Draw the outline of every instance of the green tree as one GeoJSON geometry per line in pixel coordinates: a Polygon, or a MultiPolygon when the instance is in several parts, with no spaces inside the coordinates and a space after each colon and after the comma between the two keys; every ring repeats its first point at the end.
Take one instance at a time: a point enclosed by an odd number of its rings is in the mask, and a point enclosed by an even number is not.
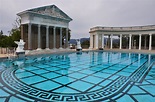
{"type": "Polygon", "coordinates": [[[90,41],[88,40],[86,40],[81,43],[82,48],[89,48],[90,44],[90,41]]]}
{"type": "Polygon", "coordinates": [[[3,35],[3,31],[1,29],[0,36],[3,35]]]}
{"type": "Polygon", "coordinates": [[[1,29],[0,36],[0,47],[17,47],[17,45],[13,42],[15,41],[19,41],[21,37],[20,36],[20,30],[19,23],[20,25],[20,20],[18,17],[15,21],[15,23],[12,29],[10,29],[12,30],[8,32],[11,33],[9,35],[11,36],[2,35],[3,33],[1,29]]]}

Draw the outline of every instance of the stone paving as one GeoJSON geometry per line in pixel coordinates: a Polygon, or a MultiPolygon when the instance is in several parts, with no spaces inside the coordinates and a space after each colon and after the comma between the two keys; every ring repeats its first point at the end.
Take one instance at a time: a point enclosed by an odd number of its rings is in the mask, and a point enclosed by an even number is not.
{"type": "MultiPolygon", "coordinates": [[[[53,50],[40,50],[26,51],[26,55],[30,55],[41,54],[46,54],[57,53],[64,52],[68,52],[77,51],[74,49],[57,49],[53,50]]],[[[142,53],[151,54],[155,54],[155,50],[142,50],[134,49],[128,50],[130,49],[104,49],[104,51],[109,51],[120,52],[135,53],[142,53]]],[[[4,58],[8,57],[8,55],[9,54],[0,54],[0,58],[4,58]]],[[[90,51],[88,50],[92,51],[89,49],[81,49],[84,51],[90,51]]],[[[10,55],[9,56],[15,56],[12,54],[10,55]]]]}

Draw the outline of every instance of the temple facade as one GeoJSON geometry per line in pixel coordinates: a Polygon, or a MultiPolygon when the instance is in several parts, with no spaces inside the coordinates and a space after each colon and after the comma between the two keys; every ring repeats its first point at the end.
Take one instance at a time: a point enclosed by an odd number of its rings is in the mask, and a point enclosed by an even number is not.
{"type": "Polygon", "coordinates": [[[38,49],[36,50],[45,49],[49,49],[68,48],[68,43],[69,33],[69,22],[72,21],[72,18],[71,18],[56,6],[55,5],[51,5],[49,6],[40,7],[32,9],[31,9],[18,13],[17,15],[21,17],[21,39],[23,39],[25,43],[25,50],[33,50],[38,49]]]}
{"type": "Polygon", "coordinates": [[[155,32],[155,25],[150,25],[148,26],[141,26],[125,27],[95,27],[91,28],[89,34],[90,32],[90,49],[98,49],[107,47],[108,48],[113,49],[113,40],[115,37],[113,36],[118,36],[119,38],[119,49],[122,49],[122,37],[124,37],[124,35],[127,39],[128,45],[125,45],[129,48],[127,49],[139,49],[139,50],[143,49],[152,50],[153,46],[155,46],[151,43],[154,42],[155,32]],[[107,41],[103,41],[105,40],[105,36],[108,40],[107,41]],[[136,39],[138,36],[138,40],[136,39]],[[108,45],[109,47],[106,46],[108,45]]]}

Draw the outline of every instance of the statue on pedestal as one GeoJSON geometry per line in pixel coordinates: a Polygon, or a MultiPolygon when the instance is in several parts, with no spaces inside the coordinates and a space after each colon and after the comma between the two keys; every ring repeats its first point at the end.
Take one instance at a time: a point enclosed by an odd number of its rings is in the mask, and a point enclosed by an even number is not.
{"type": "Polygon", "coordinates": [[[81,51],[82,49],[80,41],[80,39],[76,40],[77,44],[77,48],[76,49],[77,51],[81,51]]]}
{"type": "Polygon", "coordinates": [[[18,46],[16,50],[16,54],[18,55],[21,54],[25,54],[24,47],[25,42],[21,39],[19,40],[21,41],[14,41],[18,46]]]}

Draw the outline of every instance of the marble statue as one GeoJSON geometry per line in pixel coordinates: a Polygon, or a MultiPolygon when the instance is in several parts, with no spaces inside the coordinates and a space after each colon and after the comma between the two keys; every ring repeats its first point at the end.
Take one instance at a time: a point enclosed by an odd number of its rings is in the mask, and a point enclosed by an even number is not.
{"type": "Polygon", "coordinates": [[[24,49],[24,45],[25,43],[21,38],[20,41],[15,41],[15,42],[18,46],[16,50],[16,53],[17,55],[21,53],[25,53],[24,49]]]}
{"type": "Polygon", "coordinates": [[[76,49],[77,51],[81,51],[82,49],[80,41],[80,39],[76,40],[77,44],[77,48],[76,49]]]}

